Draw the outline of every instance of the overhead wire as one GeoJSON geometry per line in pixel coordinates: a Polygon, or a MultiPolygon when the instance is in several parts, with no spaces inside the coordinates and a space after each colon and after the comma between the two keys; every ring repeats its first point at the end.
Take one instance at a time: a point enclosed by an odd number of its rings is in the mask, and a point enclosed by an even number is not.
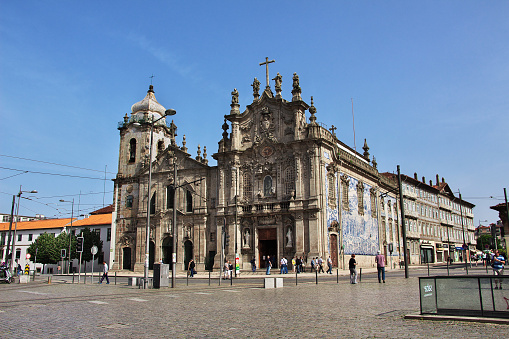
{"type": "MultiPolygon", "coordinates": [[[[48,164],[52,165],[65,167],[78,169],[103,173],[106,171],[101,170],[97,170],[85,168],[77,166],[68,165],[56,163],[45,161],[32,159],[20,157],[12,156],[1,154],[0,153],[0,157],[5,157],[22,160],[36,162],[48,164]]],[[[105,172],[111,174],[115,174],[117,173],[109,172],[105,172]]]]}

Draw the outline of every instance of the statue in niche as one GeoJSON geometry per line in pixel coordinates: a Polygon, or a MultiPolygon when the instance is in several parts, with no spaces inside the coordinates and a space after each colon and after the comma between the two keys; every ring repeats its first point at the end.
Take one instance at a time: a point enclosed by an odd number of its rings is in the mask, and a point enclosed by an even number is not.
{"type": "Polygon", "coordinates": [[[292,236],[292,232],[291,227],[288,227],[286,235],[286,241],[287,239],[286,246],[287,247],[292,247],[293,245],[292,236]]]}
{"type": "Polygon", "coordinates": [[[243,238],[244,242],[243,246],[248,248],[250,243],[250,231],[247,227],[244,231],[244,233],[243,238]]]}

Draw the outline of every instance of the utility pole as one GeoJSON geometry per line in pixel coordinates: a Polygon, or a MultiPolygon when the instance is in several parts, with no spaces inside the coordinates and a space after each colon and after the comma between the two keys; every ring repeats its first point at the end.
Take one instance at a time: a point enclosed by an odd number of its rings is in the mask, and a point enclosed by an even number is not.
{"type": "Polygon", "coordinates": [[[405,222],[404,201],[402,185],[400,169],[400,165],[397,165],[398,182],[399,188],[400,203],[401,215],[402,231],[403,241],[403,245],[405,273],[405,278],[408,278],[408,267],[407,248],[406,227],[405,222]]]}

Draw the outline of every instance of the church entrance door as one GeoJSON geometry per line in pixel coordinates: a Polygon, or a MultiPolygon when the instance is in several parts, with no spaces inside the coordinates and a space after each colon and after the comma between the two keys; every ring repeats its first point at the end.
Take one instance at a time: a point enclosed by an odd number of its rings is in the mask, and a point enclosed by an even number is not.
{"type": "Polygon", "coordinates": [[[259,261],[259,265],[261,269],[267,267],[265,262],[268,255],[269,256],[274,260],[272,260],[273,268],[276,268],[278,265],[277,250],[277,228],[271,228],[267,229],[258,229],[258,243],[259,261]]]}
{"type": "Polygon", "coordinates": [[[169,269],[172,270],[172,256],[173,250],[172,245],[173,247],[172,241],[172,237],[167,237],[163,239],[162,248],[162,259],[164,264],[169,264],[169,269]]]}
{"type": "Polygon", "coordinates": [[[131,248],[129,247],[124,247],[123,249],[122,268],[124,270],[131,270],[131,248]]]}
{"type": "Polygon", "coordinates": [[[337,235],[335,234],[331,234],[329,240],[330,238],[330,254],[332,262],[333,267],[338,267],[338,242],[337,235]]]}

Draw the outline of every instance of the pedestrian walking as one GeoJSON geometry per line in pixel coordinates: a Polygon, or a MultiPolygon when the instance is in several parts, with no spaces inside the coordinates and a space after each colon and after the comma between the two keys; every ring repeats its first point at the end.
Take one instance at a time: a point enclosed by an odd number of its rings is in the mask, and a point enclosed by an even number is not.
{"type": "Polygon", "coordinates": [[[232,261],[228,261],[228,271],[229,279],[231,279],[233,272],[233,268],[234,268],[232,263],[230,262],[232,261]]]}
{"type": "Polygon", "coordinates": [[[286,271],[287,265],[287,261],[285,257],[281,257],[283,258],[280,261],[280,274],[285,274],[288,272],[286,271]]]}
{"type": "Polygon", "coordinates": [[[350,279],[350,283],[353,284],[357,284],[357,271],[356,269],[357,263],[355,259],[355,254],[352,254],[350,259],[349,261],[350,279]]]}
{"type": "Polygon", "coordinates": [[[327,259],[327,263],[328,269],[326,273],[332,274],[332,260],[330,256],[327,259]]]}
{"type": "MultiPolygon", "coordinates": [[[[495,276],[502,276],[504,268],[505,260],[504,256],[500,255],[498,250],[497,249],[493,258],[493,265],[492,263],[493,271],[495,276]]],[[[502,289],[502,283],[503,279],[495,279],[495,289],[502,289]]]]}
{"type": "Polygon", "coordinates": [[[270,256],[267,256],[266,265],[266,275],[270,275],[270,272],[272,265],[270,258],[270,256]]]}
{"type": "Polygon", "coordinates": [[[312,258],[311,263],[311,270],[314,271],[315,269],[315,262],[314,258],[312,258]]]}
{"type": "Polygon", "coordinates": [[[294,274],[297,270],[297,261],[295,257],[295,255],[292,259],[292,268],[294,274]]]}
{"type": "Polygon", "coordinates": [[[110,284],[108,274],[109,269],[107,264],[104,260],[103,263],[103,273],[101,279],[100,278],[99,284],[102,284],[102,282],[105,278],[107,282],[106,284],[110,284]]]}
{"type": "Polygon", "coordinates": [[[252,267],[252,272],[255,273],[256,271],[256,261],[254,257],[253,257],[250,263],[251,263],[252,267]]]}
{"type": "Polygon", "coordinates": [[[229,267],[228,261],[225,261],[223,268],[223,278],[224,280],[228,279],[228,275],[229,267]]]}
{"type": "Polygon", "coordinates": [[[318,260],[319,272],[320,273],[325,273],[325,271],[323,269],[323,260],[321,256],[316,260],[318,260]]]}
{"type": "Polygon", "coordinates": [[[385,283],[385,258],[378,249],[377,254],[375,257],[375,262],[377,265],[378,279],[379,283],[381,283],[383,279],[383,283],[385,283]]]}
{"type": "Polygon", "coordinates": [[[195,263],[193,259],[192,258],[189,262],[188,267],[188,269],[190,277],[193,277],[196,272],[195,267],[195,263]]]}
{"type": "Polygon", "coordinates": [[[301,262],[300,269],[301,272],[305,273],[306,260],[301,256],[300,258],[301,262]]]}
{"type": "Polygon", "coordinates": [[[302,262],[301,258],[297,257],[296,260],[296,265],[297,273],[301,273],[301,270],[302,262]]]}

